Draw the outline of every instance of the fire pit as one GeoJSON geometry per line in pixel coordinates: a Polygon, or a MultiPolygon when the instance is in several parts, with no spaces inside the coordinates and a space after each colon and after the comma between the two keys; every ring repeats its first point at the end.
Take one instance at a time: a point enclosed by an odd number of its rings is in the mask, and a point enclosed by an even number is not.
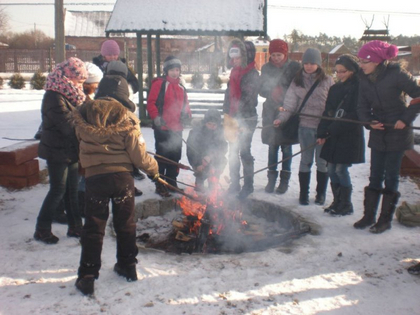
{"type": "Polygon", "coordinates": [[[256,199],[249,199],[244,202],[240,202],[236,199],[223,198],[223,203],[211,202],[199,202],[183,197],[163,200],[148,200],[136,205],[138,245],[144,248],[152,248],[174,253],[236,253],[267,250],[265,249],[282,246],[308,233],[316,233],[312,224],[292,211],[279,205],[256,199]]]}

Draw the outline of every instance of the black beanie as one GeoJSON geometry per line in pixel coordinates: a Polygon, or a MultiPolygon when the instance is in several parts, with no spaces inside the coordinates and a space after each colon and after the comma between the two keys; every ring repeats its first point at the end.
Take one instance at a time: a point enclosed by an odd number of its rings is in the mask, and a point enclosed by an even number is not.
{"type": "Polygon", "coordinates": [[[211,122],[213,122],[219,125],[219,123],[220,125],[222,120],[220,112],[216,109],[209,109],[205,114],[203,119],[204,123],[211,122]]]}
{"type": "Polygon", "coordinates": [[[348,70],[354,73],[356,73],[359,71],[359,67],[357,58],[356,57],[349,54],[343,54],[345,55],[340,55],[337,59],[335,63],[335,65],[339,65],[338,64],[343,66],[348,70]]]}
{"type": "Polygon", "coordinates": [[[181,61],[174,56],[170,55],[165,59],[163,66],[163,72],[167,74],[169,70],[175,68],[179,68],[181,71],[181,61]]]}

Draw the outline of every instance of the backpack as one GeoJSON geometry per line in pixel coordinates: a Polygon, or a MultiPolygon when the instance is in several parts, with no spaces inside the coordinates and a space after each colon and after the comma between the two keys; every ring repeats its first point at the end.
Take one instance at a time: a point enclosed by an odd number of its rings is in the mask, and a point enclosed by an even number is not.
{"type": "Polygon", "coordinates": [[[411,227],[420,227],[420,204],[410,204],[404,201],[397,209],[395,215],[399,223],[403,224],[404,226],[411,227]]]}

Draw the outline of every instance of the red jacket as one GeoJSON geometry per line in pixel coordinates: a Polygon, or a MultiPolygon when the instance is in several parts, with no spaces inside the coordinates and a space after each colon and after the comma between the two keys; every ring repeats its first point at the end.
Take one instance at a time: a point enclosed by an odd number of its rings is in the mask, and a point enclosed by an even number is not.
{"type": "Polygon", "coordinates": [[[168,130],[179,131],[183,130],[183,126],[181,122],[181,113],[184,112],[187,117],[191,118],[191,112],[188,101],[187,95],[185,92],[185,88],[179,83],[179,79],[173,79],[167,76],[166,78],[159,77],[153,80],[147,102],[147,110],[152,120],[159,116],[158,104],[156,104],[164,81],[166,84],[163,107],[161,112],[161,116],[165,123],[161,130],[168,130]]]}

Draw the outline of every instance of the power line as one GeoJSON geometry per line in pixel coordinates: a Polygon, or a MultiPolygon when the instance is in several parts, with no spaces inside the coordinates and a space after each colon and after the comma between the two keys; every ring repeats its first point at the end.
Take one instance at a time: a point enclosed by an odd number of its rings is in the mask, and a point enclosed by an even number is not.
{"type": "MultiPolygon", "coordinates": [[[[69,6],[87,6],[106,5],[113,5],[115,4],[115,0],[114,2],[107,2],[97,3],[99,2],[91,3],[64,3],[64,5],[69,6]]],[[[32,3],[0,3],[0,5],[6,5],[13,6],[26,5],[24,6],[30,5],[34,6],[45,5],[49,5],[54,6],[54,3],[36,3],[30,2],[32,3]]]]}
{"type": "Polygon", "coordinates": [[[312,7],[304,7],[292,6],[272,5],[268,5],[268,7],[276,8],[281,9],[298,10],[319,11],[331,11],[345,13],[368,13],[383,14],[404,15],[419,15],[420,17],[420,12],[402,12],[388,11],[368,10],[352,9],[334,8],[312,7]]]}

